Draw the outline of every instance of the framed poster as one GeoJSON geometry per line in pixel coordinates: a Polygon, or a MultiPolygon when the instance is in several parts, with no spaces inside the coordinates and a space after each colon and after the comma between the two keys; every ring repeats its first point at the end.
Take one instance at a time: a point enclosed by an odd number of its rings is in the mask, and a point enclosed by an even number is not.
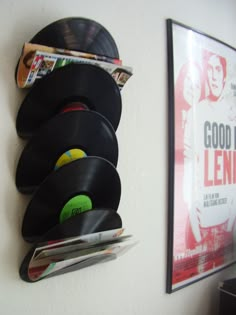
{"type": "Polygon", "coordinates": [[[167,20],[168,58],[169,124],[169,204],[168,227],[168,254],[167,293],[172,292],[212,274],[234,263],[236,259],[233,246],[235,237],[236,199],[236,50],[228,45],[212,37],[172,20],[167,20]]]}

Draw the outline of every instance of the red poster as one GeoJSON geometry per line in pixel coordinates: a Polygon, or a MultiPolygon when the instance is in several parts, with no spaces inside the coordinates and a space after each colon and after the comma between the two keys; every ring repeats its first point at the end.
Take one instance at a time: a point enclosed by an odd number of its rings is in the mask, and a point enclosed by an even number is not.
{"type": "Polygon", "coordinates": [[[235,222],[236,216],[236,50],[220,41],[169,19],[167,23],[168,37],[169,105],[170,144],[169,161],[170,165],[169,184],[169,225],[167,292],[171,292],[220,270],[236,261],[233,245],[236,232],[235,222]]]}

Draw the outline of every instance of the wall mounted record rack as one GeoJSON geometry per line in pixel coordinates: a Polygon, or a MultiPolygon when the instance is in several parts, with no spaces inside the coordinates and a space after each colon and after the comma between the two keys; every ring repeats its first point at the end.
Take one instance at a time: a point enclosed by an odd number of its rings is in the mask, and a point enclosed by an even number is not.
{"type": "Polygon", "coordinates": [[[122,65],[116,44],[109,32],[100,24],[89,19],[73,17],[54,22],[41,30],[24,46],[16,68],[15,77],[18,88],[30,88],[19,109],[16,122],[18,136],[28,140],[19,160],[16,175],[16,186],[21,193],[33,195],[26,209],[22,226],[22,235],[25,241],[31,243],[32,247],[20,266],[20,276],[24,281],[33,282],[117,258],[136,244],[131,235],[125,235],[118,209],[121,193],[121,181],[116,168],[118,161],[118,144],[116,133],[120,120],[122,107],[121,90],[132,75],[132,68],[122,65]]]}

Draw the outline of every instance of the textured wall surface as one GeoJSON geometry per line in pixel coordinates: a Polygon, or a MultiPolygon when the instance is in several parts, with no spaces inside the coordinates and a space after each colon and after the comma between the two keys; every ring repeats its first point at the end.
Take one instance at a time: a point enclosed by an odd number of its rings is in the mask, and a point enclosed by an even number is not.
{"type": "Polygon", "coordinates": [[[166,270],[167,223],[167,131],[167,67],[165,18],[171,18],[203,31],[236,47],[235,23],[236,19],[236,2],[232,0],[183,0],[171,1],[151,0],[121,1],[117,2],[106,0],[95,1],[69,0],[48,1],[44,0],[32,1],[0,0],[0,102],[0,145],[1,149],[0,178],[0,191],[1,209],[0,213],[1,231],[0,254],[0,313],[6,315],[16,314],[23,315],[49,315],[74,314],[89,315],[158,315],[205,315],[217,313],[218,295],[217,286],[219,281],[236,275],[235,266],[170,295],[165,294],[166,270]],[[118,169],[122,180],[122,195],[119,211],[128,232],[133,233],[140,242],[138,246],[118,260],[33,284],[24,283],[18,276],[18,269],[22,259],[29,247],[22,239],[21,234],[22,219],[28,199],[17,192],[14,181],[16,164],[24,144],[16,135],[15,126],[15,118],[24,93],[16,88],[14,77],[14,70],[23,42],[28,40],[43,27],[56,20],[68,16],[79,16],[93,19],[104,25],[116,40],[123,63],[134,67],[134,75],[122,91],[123,107],[121,122],[117,133],[120,149],[118,169]]]}

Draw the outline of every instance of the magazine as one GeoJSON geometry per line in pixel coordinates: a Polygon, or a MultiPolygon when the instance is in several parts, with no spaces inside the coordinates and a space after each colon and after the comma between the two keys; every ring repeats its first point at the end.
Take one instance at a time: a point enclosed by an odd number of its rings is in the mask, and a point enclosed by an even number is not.
{"type": "Polygon", "coordinates": [[[82,236],[74,237],[43,243],[42,243],[36,247],[33,257],[34,259],[43,258],[53,254],[63,253],[67,251],[67,249],[74,249],[76,245],[81,247],[80,248],[86,247],[88,243],[89,244],[96,244],[109,241],[116,239],[122,235],[124,231],[124,228],[120,228],[118,229],[117,229],[88,234],[82,236]]]}
{"type": "Polygon", "coordinates": [[[51,72],[55,69],[65,66],[72,63],[83,63],[95,65],[100,67],[107,71],[114,79],[118,85],[120,89],[124,86],[127,81],[132,75],[132,67],[123,66],[121,60],[97,55],[93,54],[56,48],[35,44],[25,43],[23,47],[21,56],[20,58],[16,75],[16,79],[18,87],[23,88],[30,88],[35,82],[37,80],[43,77],[51,72]]]}
{"type": "Polygon", "coordinates": [[[28,265],[28,275],[31,281],[37,281],[55,272],[75,264],[84,263],[85,261],[88,266],[93,263],[96,257],[98,262],[105,260],[106,256],[113,256],[113,259],[123,254],[137,244],[137,242],[132,240],[130,235],[122,236],[124,229],[114,229],[116,230],[107,231],[85,235],[80,237],[71,238],[66,240],[60,240],[51,242],[40,244],[36,247],[28,265]]]}

